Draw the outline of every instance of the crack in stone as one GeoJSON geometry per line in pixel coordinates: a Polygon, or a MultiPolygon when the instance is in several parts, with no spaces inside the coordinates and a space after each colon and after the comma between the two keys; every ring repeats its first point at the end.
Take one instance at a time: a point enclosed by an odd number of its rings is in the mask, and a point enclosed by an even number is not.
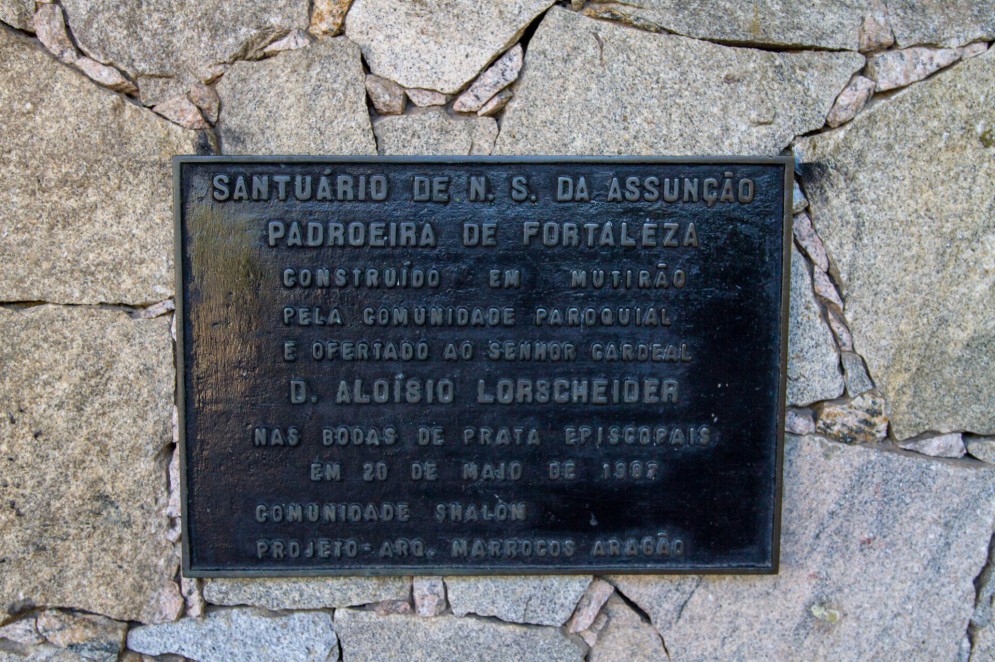
{"type": "MultiPolygon", "coordinates": [[[[658,638],[659,638],[668,660],[672,659],[669,649],[662,634],[656,627],[648,613],[643,610],[640,606],[626,595],[617,584],[608,580],[607,578],[602,578],[609,583],[615,588],[615,592],[619,597],[631,610],[635,612],[642,622],[647,623],[658,638]]],[[[676,623],[691,597],[700,585],[702,581],[702,577],[698,577],[695,585],[681,606],[677,617],[674,622],[676,623]]],[[[606,610],[608,601],[607,600],[599,611],[599,615],[606,610]]]]}

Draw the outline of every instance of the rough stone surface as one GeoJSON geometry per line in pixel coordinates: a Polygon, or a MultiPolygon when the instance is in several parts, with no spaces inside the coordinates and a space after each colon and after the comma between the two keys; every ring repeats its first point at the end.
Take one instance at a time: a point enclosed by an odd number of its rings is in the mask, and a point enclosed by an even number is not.
{"type": "Polygon", "coordinates": [[[949,433],[941,435],[930,435],[915,438],[901,442],[897,445],[904,449],[935,457],[956,458],[963,457],[966,451],[961,433],[949,433]]]}
{"type": "Polygon", "coordinates": [[[35,12],[35,4],[34,0],[0,0],[0,21],[18,29],[29,31],[34,31],[33,24],[33,16],[35,12]]]}
{"type": "Polygon", "coordinates": [[[965,439],[966,449],[969,454],[978,459],[991,464],[995,464],[995,437],[970,436],[965,439]]]}
{"type": "Polygon", "coordinates": [[[493,116],[503,110],[513,96],[512,90],[507,88],[498,93],[483,105],[477,113],[481,117],[493,116]]]}
{"type": "Polygon", "coordinates": [[[220,99],[217,94],[216,90],[212,87],[202,83],[196,83],[192,85],[188,94],[189,99],[200,109],[206,119],[212,124],[217,122],[220,110],[220,99]]]}
{"type": "Polygon", "coordinates": [[[303,612],[280,615],[249,608],[237,608],[211,611],[202,619],[185,618],[175,623],[137,627],[128,633],[128,647],[138,652],[154,655],[174,653],[203,662],[229,662],[233,660],[251,660],[255,662],[284,662],[291,660],[325,662],[337,641],[330,614],[319,612],[303,612]]]}
{"type": "Polygon", "coordinates": [[[548,12],[530,42],[526,66],[506,110],[495,152],[505,154],[674,154],[681,155],[728,154],[777,155],[795,136],[821,127],[837,95],[864,62],[860,54],[815,52],[783,53],[722,46],[675,36],[652,34],[589,19],[566,9],[554,8],[548,12]]]}
{"type": "Polygon", "coordinates": [[[889,51],[869,59],[865,72],[868,77],[875,82],[877,91],[884,91],[902,87],[923,79],[942,68],[956,62],[960,57],[960,53],[955,49],[937,49],[922,47],[912,47],[906,49],[889,51]]]}
{"type": "Polygon", "coordinates": [[[120,620],[152,621],[175,618],[177,612],[162,613],[163,605],[171,604],[176,560],[172,546],[164,540],[169,521],[162,514],[167,494],[165,449],[170,442],[169,418],[174,386],[173,361],[168,319],[133,320],[125,312],[76,307],[36,306],[20,310],[0,309],[0,433],[3,458],[4,509],[0,510],[0,555],[4,560],[0,581],[0,604],[9,609],[18,603],[71,607],[104,614],[120,620]]]}
{"type": "Polygon", "coordinates": [[[166,101],[157,105],[153,108],[154,112],[179,125],[191,129],[204,129],[210,126],[197,107],[187,96],[183,95],[166,101]]]}
{"type": "Polygon", "coordinates": [[[810,410],[788,409],[786,413],[785,431],[791,434],[801,435],[812,434],[815,430],[815,424],[813,415],[810,410]]]}
{"type": "Polygon", "coordinates": [[[62,9],[57,4],[42,4],[34,15],[33,26],[39,40],[56,58],[65,63],[73,64],[79,55],[67,32],[62,9]]]}
{"type": "Polygon", "coordinates": [[[883,660],[954,659],[974,606],[974,580],[986,560],[995,514],[995,471],[874,449],[844,446],[813,437],[786,440],[780,574],[776,576],[680,578],[621,577],[611,579],[621,591],[650,615],[674,660],[794,660],[802,650],[806,659],[883,660]]]}
{"type": "Polygon", "coordinates": [[[112,90],[128,94],[135,94],[139,90],[132,82],[128,80],[115,68],[98,62],[86,56],[82,56],[75,60],[74,65],[91,80],[112,90]]]}
{"type": "Polygon", "coordinates": [[[38,632],[36,626],[36,617],[32,615],[0,627],[0,639],[4,639],[28,646],[42,643],[45,641],[38,632]]]}
{"type": "Polygon", "coordinates": [[[411,155],[426,154],[449,155],[486,155],[491,153],[498,132],[497,123],[493,118],[468,118],[452,116],[442,109],[429,109],[399,116],[380,118],[374,125],[380,155],[411,155]]]}
{"type": "Polygon", "coordinates": [[[995,285],[995,209],[990,191],[995,190],[995,110],[990,91],[995,88],[995,52],[989,51],[875,105],[839,130],[800,140],[797,146],[814,221],[825,244],[845,301],[845,310],[854,345],[889,404],[893,431],[900,440],[925,432],[969,431],[981,434],[995,433],[995,308],[991,294],[995,285]]]}
{"type": "Polygon", "coordinates": [[[410,588],[410,581],[403,577],[329,577],[325,578],[250,579],[222,578],[205,580],[203,590],[205,599],[210,603],[221,605],[245,605],[262,607],[273,610],[300,609],[318,609],[359,605],[394,599],[407,599],[410,588]]]}
{"type": "Polygon", "coordinates": [[[395,115],[403,113],[406,103],[405,89],[392,81],[373,75],[367,75],[365,81],[366,90],[377,112],[383,115],[395,115]]]}
{"type": "Polygon", "coordinates": [[[870,391],[848,402],[840,403],[835,402],[819,404],[816,409],[816,432],[847,444],[869,443],[881,440],[887,435],[888,421],[885,411],[885,403],[876,391],[870,391]]]}
{"type": "Polygon", "coordinates": [[[846,390],[849,397],[856,397],[874,388],[874,385],[867,373],[866,368],[861,357],[853,352],[845,351],[841,353],[841,363],[843,367],[846,390]]]}
{"type": "Polygon", "coordinates": [[[37,618],[37,631],[52,644],[65,649],[85,659],[100,662],[116,662],[124,646],[128,624],[92,614],[75,614],[49,609],[39,614],[37,618]]]}
{"type": "Polygon", "coordinates": [[[343,660],[350,662],[381,662],[385,660],[416,660],[420,662],[493,662],[498,659],[522,662],[580,662],[586,652],[583,647],[565,636],[557,629],[504,624],[470,618],[439,617],[430,619],[401,615],[381,617],[372,612],[343,609],[335,612],[335,627],[341,643],[343,660]]]}
{"type": "Polygon", "coordinates": [[[435,91],[415,88],[413,89],[407,89],[406,93],[409,99],[414,105],[419,107],[444,106],[448,102],[449,96],[435,91]]]}
{"type": "Polygon", "coordinates": [[[172,257],[173,253],[170,156],[195,152],[195,136],[95,85],[77,73],[57,63],[34,46],[5,31],[0,31],[0,150],[0,176],[4,189],[4,212],[0,217],[0,300],[75,303],[113,302],[138,304],[161,300],[173,293],[172,257]]]}
{"type": "Polygon", "coordinates": [[[787,401],[790,406],[803,406],[817,401],[832,399],[842,394],[844,386],[843,376],[840,371],[838,351],[831,332],[822,315],[813,293],[811,277],[805,261],[796,248],[792,245],[790,308],[788,350],[788,368],[787,401]]]}
{"type": "Polygon", "coordinates": [[[524,60],[523,50],[521,44],[516,44],[503,55],[490,67],[474,81],[468,89],[456,99],[453,108],[456,112],[467,113],[474,113],[480,110],[488,100],[516,80],[522,67],[524,60]]]}
{"type": "Polygon", "coordinates": [[[66,0],[63,5],[77,43],[85,53],[100,62],[117,66],[138,82],[145,104],[154,105],[186,91],[192,83],[204,79],[213,66],[253,54],[275,39],[295,29],[306,29],[308,25],[308,0],[270,0],[186,2],[182,0],[159,0],[139,3],[114,0],[66,0]]]}
{"type": "Polygon", "coordinates": [[[594,3],[584,10],[588,16],[618,21],[646,30],[672,32],[690,37],[715,41],[752,43],[776,46],[812,46],[831,49],[857,50],[862,15],[871,4],[863,0],[821,0],[806,2],[782,2],[778,0],[764,0],[746,3],[732,3],[721,0],[708,0],[690,3],[679,0],[628,0],[622,3],[594,3]]]}
{"type": "Polygon", "coordinates": [[[662,639],[653,626],[645,621],[616,594],[609,598],[605,607],[606,623],[598,630],[596,643],[592,648],[587,658],[587,662],[660,662],[668,658],[662,639]]]}
{"type": "Polygon", "coordinates": [[[455,615],[462,616],[470,613],[485,616],[495,616],[505,621],[559,626],[566,622],[592,579],[586,576],[532,576],[496,577],[450,577],[446,579],[449,602],[455,615]]]}
{"type": "Polygon", "coordinates": [[[579,601],[572,617],[567,625],[567,632],[576,633],[589,629],[605,603],[614,591],[614,587],[610,583],[597,578],[592,581],[579,601]]]}
{"type": "Polygon", "coordinates": [[[438,616],[444,612],[447,606],[445,582],[442,577],[414,577],[412,584],[412,591],[416,612],[419,616],[428,617],[438,616]]]}
{"type": "Polygon", "coordinates": [[[373,73],[395,81],[408,88],[424,88],[449,94],[457,92],[480,72],[497,56],[513,44],[536,16],[553,4],[553,0],[519,0],[481,3],[474,0],[439,0],[430,4],[389,0],[354,0],[345,28],[348,38],[359,44],[373,73]]]}
{"type": "Polygon", "coordinates": [[[309,32],[318,36],[336,36],[342,33],[346,16],[353,0],[313,0],[311,14],[309,32]]]}
{"type": "Polygon", "coordinates": [[[218,125],[223,153],[230,154],[367,154],[376,153],[365,100],[365,87],[359,49],[342,37],[321,41],[307,48],[285,53],[260,62],[240,62],[233,65],[216,86],[224,110],[218,125]]]}
{"type": "Polygon", "coordinates": [[[989,41],[995,38],[995,3],[990,0],[887,0],[889,19],[899,46],[904,47],[917,44],[937,44],[947,46],[957,46],[981,39],[989,41]]]}
{"type": "Polygon", "coordinates": [[[826,119],[826,123],[830,128],[835,128],[853,119],[859,111],[863,109],[875,90],[876,85],[874,81],[862,76],[855,76],[837,98],[826,119]]]}

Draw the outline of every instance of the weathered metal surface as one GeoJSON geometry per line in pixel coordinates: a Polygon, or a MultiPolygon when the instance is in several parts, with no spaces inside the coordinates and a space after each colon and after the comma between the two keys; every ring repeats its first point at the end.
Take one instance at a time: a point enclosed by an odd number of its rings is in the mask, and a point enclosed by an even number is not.
{"type": "Polygon", "coordinates": [[[184,568],[189,576],[412,573],[619,572],[775,572],[777,567],[792,163],[787,159],[365,159],[177,157],[176,166],[179,366],[184,494],[184,568]]]}

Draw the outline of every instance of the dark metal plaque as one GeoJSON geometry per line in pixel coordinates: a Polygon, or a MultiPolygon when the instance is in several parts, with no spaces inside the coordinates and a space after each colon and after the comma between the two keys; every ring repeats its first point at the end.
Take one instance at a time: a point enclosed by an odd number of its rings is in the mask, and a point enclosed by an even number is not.
{"type": "Polygon", "coordinates": [[[185,573],[193,576],[446,573],[681,572],[776,573],[778,558],[792,163],[788,158],[264,158],[179,157],[174,160],[177,226],[178,349],[185,573]]]}

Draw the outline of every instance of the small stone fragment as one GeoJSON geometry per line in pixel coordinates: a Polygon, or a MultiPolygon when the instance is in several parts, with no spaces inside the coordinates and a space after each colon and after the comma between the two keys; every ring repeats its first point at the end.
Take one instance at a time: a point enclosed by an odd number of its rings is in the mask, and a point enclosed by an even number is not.
{"type": "Polygon", "coordinates": [[[481,117],[492,116],[503,110],[513,96],[513,92],[510,88],[506,88],[494,96],[486,103],[481,108],[476,114],[481,117]]]}
{"type": "Polygon", "coordinates": [[[868,78],[859,75],[854,77],[845,89],[841,92],[827,116],[826,123],[830,127],[835,128],[846,122],[850,121],[866,104],[873,94],[875,87],[875,82],[868,78]]]}
{"type": "Polygon", "coordinates": [[[853,398],[873,389],[874,385],[868,374],[862,358],[858,355],[849,351],[843,351],[841,354],[841,361],[844,372],[844,379],[848,396],[853,398]]]}
{"type": "Polygon", "coordinates": [[[394,82],[371,74],[366,76],[365,83],[366,91],[376,110],[382,115],[398,115],[403,113],[406,103],[404,88],[394,82]]]}
{"type": "Polygon", "coordinates": [[[480,110],[488,100],[516,80],[523,65],[523,50],[521,44],[516,44],[503,55],[479,77],[474,82],[465,92],[458,97],[453,107],[456,112],[467,113],[474,113],[480,110]]]}
{"type": "Polygon", "coordinates": [[[596,643],[598,639],[598,635],[606,624],[608,619],[605,613],[602,611],[597,614],[593,622],[589,628],[578,633],[588,646],[593,647],[596,643]]]}
{"type": "Polygon", "coordinates": [[[446,594],[445,583],[441,577],[414,577],[412,588],[416,614],[423,617],[433,617],[442,614],[446,608],[446,594]]]}
{"type": "Polygon", "coordinates": [[[813,285],[815,293],[827,301],[836,305],[841,311],[844,307],[843,302],[834,284],[826,271],[814,270],[813,275],[813,285]]]}
{"type": "Polygon", "coordinates": [[[870,9],[870,13],[864,15],[859,34],[858,43],[858,50],[865,53],[883,50],[894,44],[894,36],[892,30],[888,24],[887,9],[881,1],[876,1],[870,9]]]}
{"type": "Polygon", "coordinates": [[[201,588],[201,580],[196,578],[189,578],[180,576],[180,591],[184,599],[186,607],[186,616],[195,618],[199,618],[203,616],[206,608],[206,605],[201,588]]]}
{"type": "Polygon", "coordinates": [[[966,450],[961,433],[950,433],[937,435],[925,435],[898,442],[899,446],[904,449],[935,457],[958,458],[965,456],[966,450]]]}
{"type": "Polygon", "coordinates": [[[419,107],[444,106],[448,101],[449,97],[443,93],[432,90],[412,88],[414,89],[407,89],[406,93],[409,99],[414,105],[419,107]]]}
{"type": "Polygon", "coordinates": [[[957,49],[940,49],[924,47],[912,47],[907,49],[890,51],[869,59],[865,70],[868,77],[876,82],[876,91],[884,91],[902,87],[923,79],[942,68],[955,62],[961,57],[957,49]]]}
{"type": "Polygon", "coordinates": [[[789,408],[786,413],[785,430],[787,433],[799,435],[812,434],[815,430],[815,425],[814,418],[811,411],[807,409],[801,409],[789,408]]]}
{"type": "Polygon", "coordinates": [[[793,183],[792,208],[792,213],[796,215],[802,212],[808,205],[807,199],[801,189],[797,180],[793,183]]]}
{"type": "Polygon", "coordinates": [[[133,318],[138,319],[151,319],[165,314],[175,310],[175,303],[173,299],[169,298],[147,307],[138,310],[133,314],[133,318]]]}
{"type": "Polygon", "coordinates": [[[32,615],[8,624],[0,628],[0,639],[6,639],[27,646],[39,644],[44,642],[43,638],[38,632],[36,628],[36,617],[32,615]]]}
{"type": "Polygon", "coordinates": [[[115,662],[124,646],[127,624],[94,614],[76,614],[50,609],[39,614],[37,618],[37,631],[49,642],[74,653],[85,659],[100,662],[115,662]]]}
{"type": "Polygon", "coordinates": [[[826,403],[816,407],[816,432],[846,444],[870,443],[884,439],[887,435],[888,421],[885,411],[885,402],[876,391],[870,391],[846,403],[826,403]]]}
{"type": "Polygon", "coordinates": [[[166,516],[172,518],[179,518],[181,515],[180,496],[179,483],[180,485],[179,454],[179,447],[173,449],[168,471],[169,477],[169,497],[165,512],[166,516]]]}
{"type": "Polygon", "coordinates": [[[985,53],[988,49],[988,44],[985,42],[977,42],[960,48],[959,51],[961,59],[966,59],[975,57],[985,53]]]}
{"type": "Polygon", "coordinates": [[[809,216],[805,213],[794,215],[793,224],[793,235],[803,251],[813,263],[818,271],[828,272],[829,264],[824,245],[816,232],[809,216]]]}
{"type": "Polygon", "coordinates": [[[139,93],[136,85],[127,79],[114,67],[100,63],[88,57],[84,56],[75,60],[74,66],[94,81],[112,90],[126,94],[133,95],[139,93]]]}
{"type": "Polygon", "coordinates": [[[252,660],[256,662],[285,662],[290,659],[305,662],[324,662],[335,648],[337,641],[330,614],[320,612],[298,612],[280,615],[249,608],[236,608],[209,612],[204,619],[185,618],[177,622],[154,626],[141,626],[133,629],[128,635],[128,648],[151,655],[174,653],[203,662],[229,662],[233,660],[252,660]]]}
{"type": "Polygon", "coordinates": [[[313,0],[310,22],[308,31],[317,36],[338,36],[342,32],[346,15],[353,0],[313,0]]]}
{"type": "Polygon", "coordinates": [[[588,662],[658,662],[668,658],[661,636],[649,623],[645,621],[616,594],[608,599],[605,609],[606,621],[598,633],[596,642],[587,658],[588,662]]]}
{"type": "Polygon", "coordinates": [[[965,442],[967,453],[980,460],[991,464],[995,464],[995,437],[981,436],[976,436],[972,435],[965,438],[965,442]]]}
{"type": "Polygon", "coordinates": [[[404,600],[388,600],[374,604],[374,612],[379,616],[383,616],[405,614],[411,614],[413,610],[410,603],[404,600]]]}
{"type": "Polygon", "coordinates": [[[270,44],[263,49],[264,56],[272,56],[284,51],[295,50],[306,47],[311,43],[311,39],[305,31],[297,29],[292,31],[284,37],[270,44]]]}
{"type": "Polygon", "coordinates": [[[185,128],[192,129],[205,129],[210,126],[201,113],[198,107],[186,96],[179,96],[152,107],[154,112],[185,128]]]}
{"type": "Polygon", "coordinates": [[[833,308],[827,308],[827,314],[829,325],[834,335],[839,346],[842,351],[854,351],[853,342],[851,333],[840,312],[833,308]]]}
{"type": "Polygon", "coordinates": [[[37,37],[41,42],[56,58],[65,63],[72,64],[79,58],[79,54],[68,35],[62,10],[58,4],[42,4],[34,15],[33,24],[37,37]]]}
{"type": "Polygon", "coordinates": [[[220,108],[220,99],[214,88],[204,83],[193,83],[187,97],[198,107],[207,121],[212,124],[216,123],[218,119],[220,108]]]}
{"type": "Polygon", "coordinates": [[[589,586],[578,603],[573,615],[567,625],[567,632],[572,633],[578,633],[590,628],[602,607],[614,591],[614,587],[609,583],[601,579],[595,579],[589,586]]]}

